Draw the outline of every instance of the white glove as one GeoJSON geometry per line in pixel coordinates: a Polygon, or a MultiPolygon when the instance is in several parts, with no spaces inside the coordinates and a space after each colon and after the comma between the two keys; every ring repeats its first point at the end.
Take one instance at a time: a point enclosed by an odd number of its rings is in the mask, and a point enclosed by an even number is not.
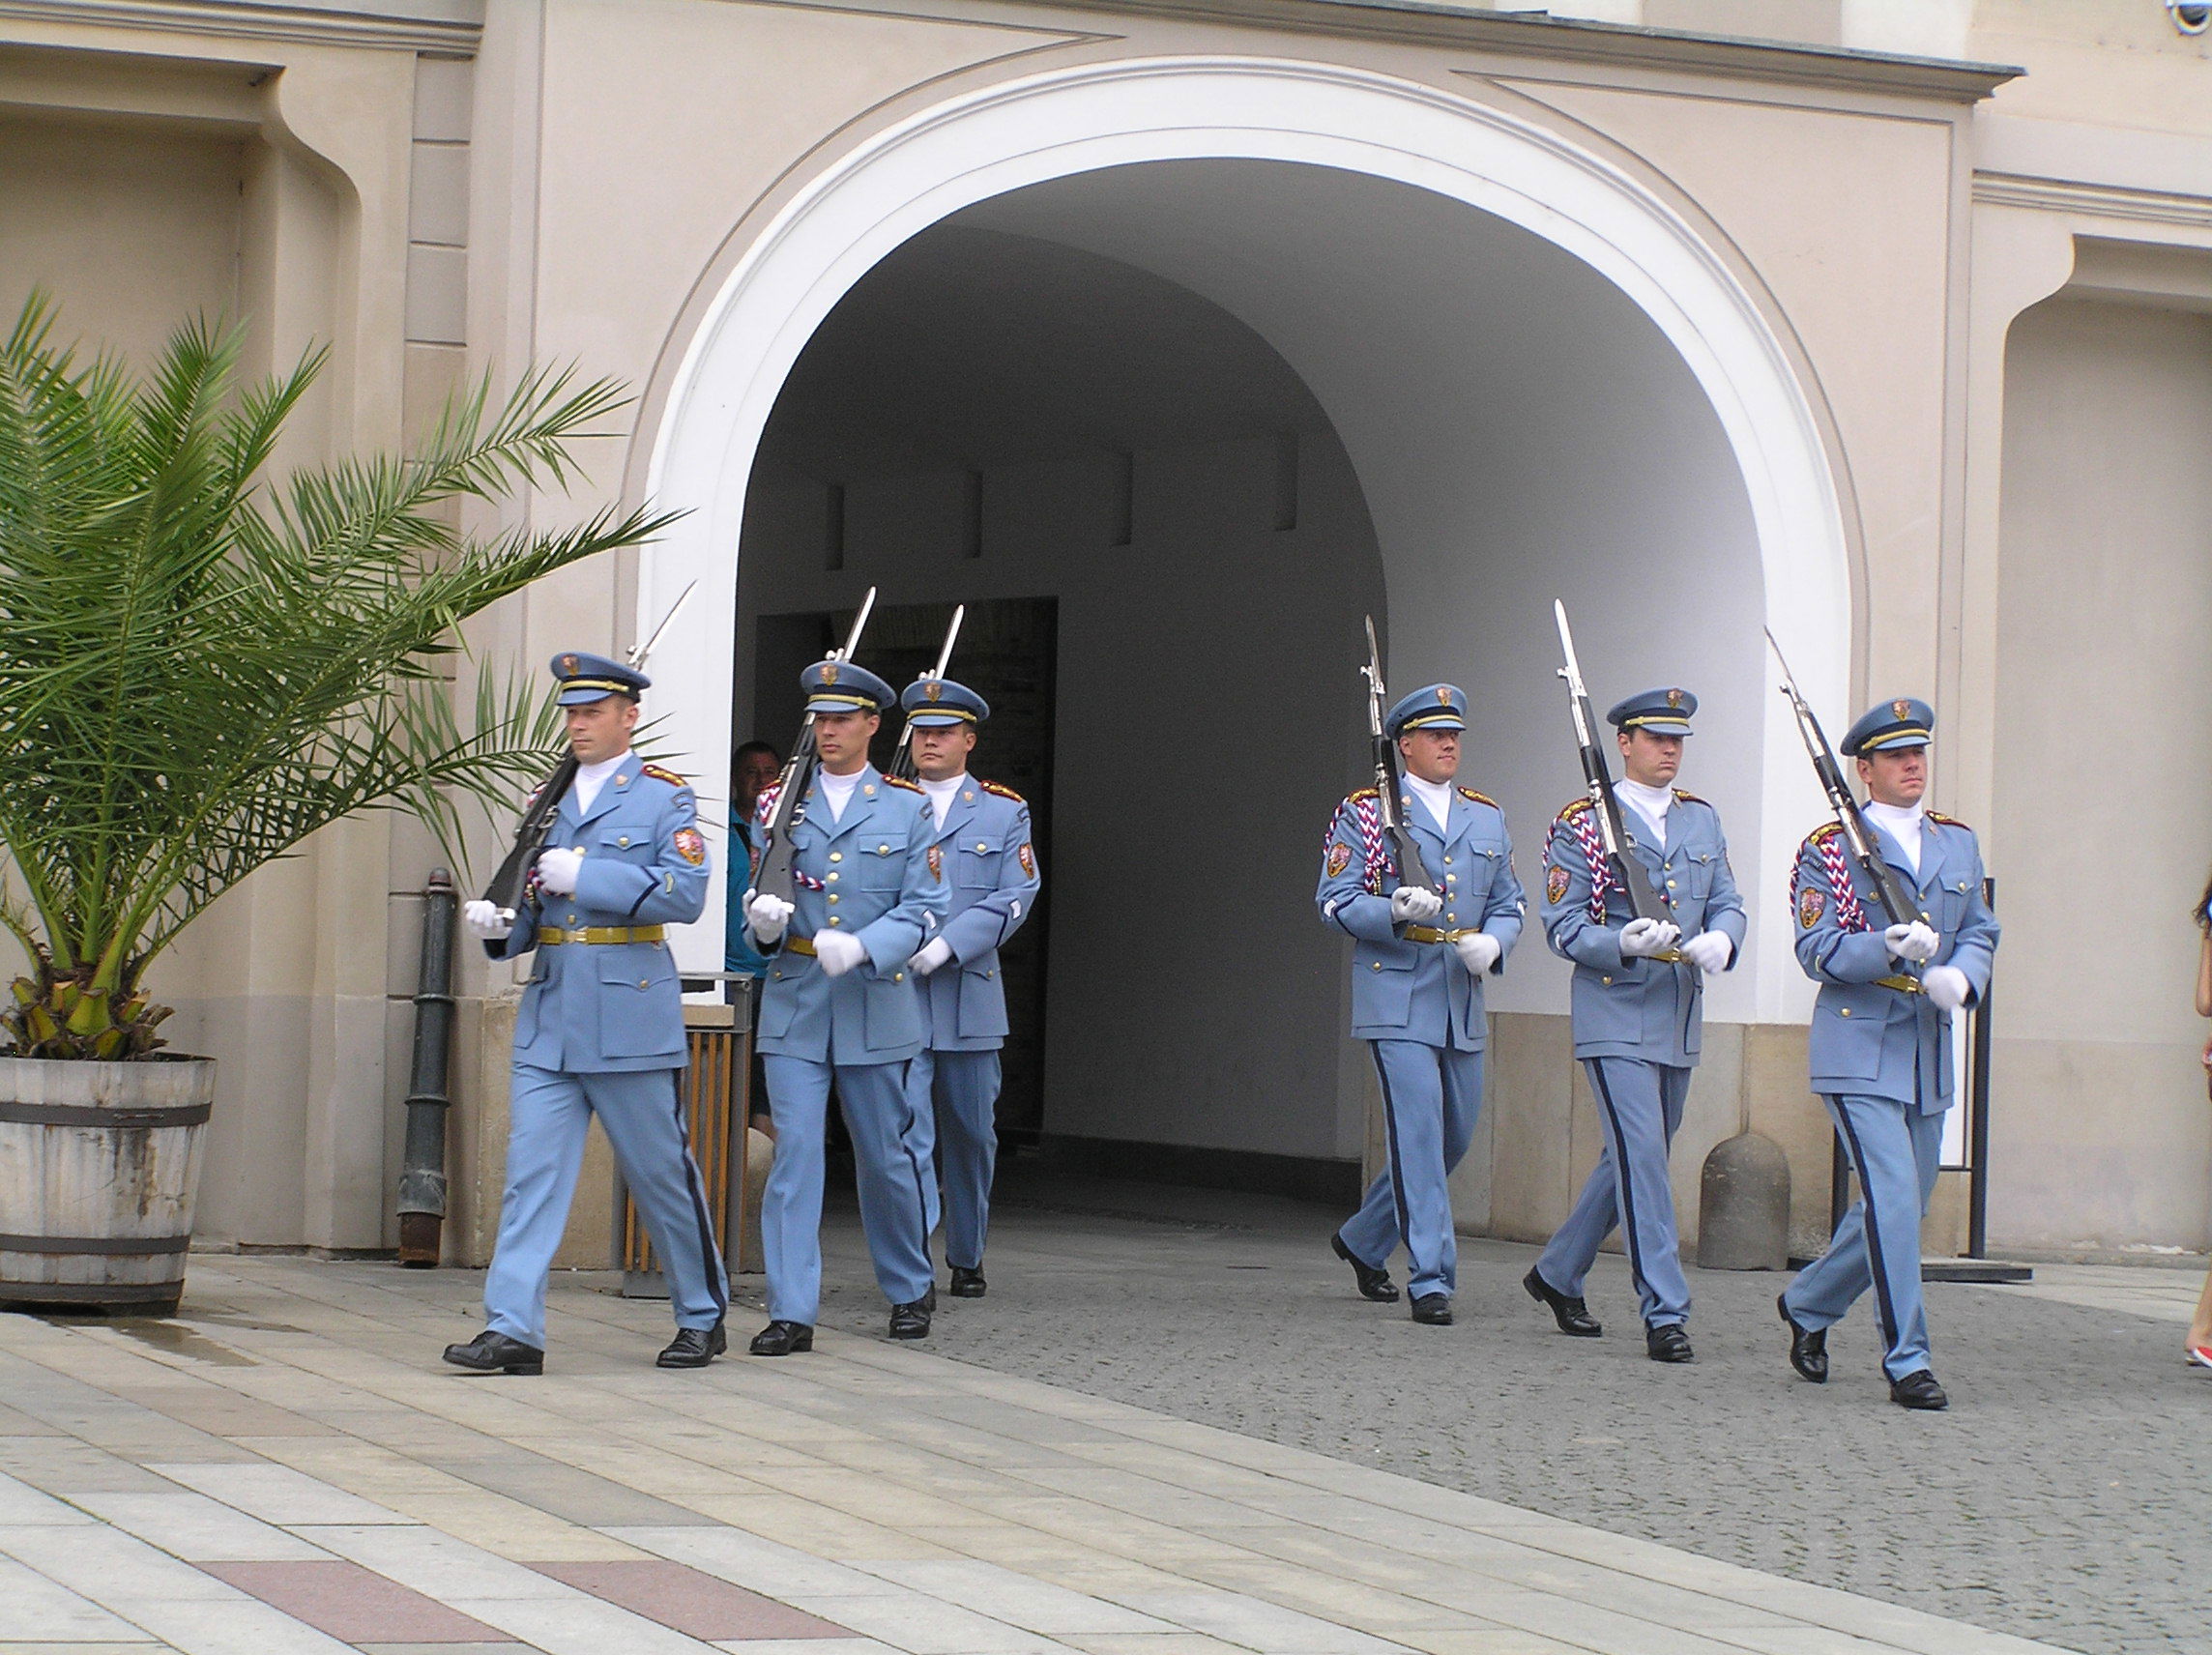
{"type": "Polygon", "coordinates": [[[514,911],[498,908],[487,900],[478,899],[467,902],[463,910],[464,923],[472,936],[484,941],[502,940],[512,934],[514,911]]]}
{"type": "Polygon", "coordinates": [[[1392,923],[1425,922],[1434,918],[1442,911],[1442,897],[1435,891],[1413,886],[1403,886],[1394,890],[1390,899],[1392,923]]]}
{"type": "Polygon", "coordinates": [[[1938,935],[1923,922],[1915,920],[1906,924],[1889,926],[1884,933],[1884,943],[1888,952],[1897,958],[1914,963],[1924,963],[1933,958],[1941,944],[1938,935]]]}
{"type": "Polygon", "coordinates": [[[1500,954],[1500,945],[1497,938],[1485,932],[1477,931],[1457,938],[1452,945],[1470,973],[1479,977],[1495,964],[1500,954]]]}
{"type": "Polygon", "coordinates": [[[1922,981],[1928,997],[1938,1008],[1946,1012],[1956,1011],[1965,1003],[1971,993],[1971,982],[1961,969],[1947,965],[1931,966],[1923,974],[1922,981]]]}
{"type": "Polygon", "coordinates": [[[1732,944],[1726,934],[1708,931],[1700,934],[1681,944],[1681,953],[1701,972],[1710,973],[1726,971],[1733,951],[1732,944]]]}
{"type": "Polygon", "coordinates": [[[926,976],[950,959],[952,952],[948,944],[941,937],[925,944],[909,962],[909,969],[918,976],[926,976]]]}
{"type": "Polygon", "coordinates": [[[771,894],[748,893],[745,910],[749,927],[757,942],[765,947],[774,945],[782,937],[795,911],[795,904],[771,894]]]}
{"type": "Polygon", "coordinates": [[[542,888],[560,895],[571,895],[575,892],[578,876],[583,859],[583,853],[574,849],[552,847],[541,852],[536,863],[542,888]]]}
{"type": "Polygon", "coordinates": [[[1647,918],[1630,920],[1622,929],[1619,936],[1619,948],[1624,958],[1638,958],[1655,955],[1671,947],[1680,937],[1679,928],[1673,923],[1647,918]]]}
{"type": "Polygon", "coordinates": [[[834,978],[868,960],[867,948],[854,935],[840,931],[826,931],[815,934],[814,942],[817,958],[825,975],[834,978]]]}

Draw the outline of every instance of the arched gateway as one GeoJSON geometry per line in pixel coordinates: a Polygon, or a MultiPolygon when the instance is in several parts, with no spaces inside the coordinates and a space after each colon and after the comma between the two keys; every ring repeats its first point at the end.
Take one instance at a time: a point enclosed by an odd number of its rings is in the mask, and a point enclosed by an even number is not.
{"type": "MultiPolygon", "coordinates": [[[[986,262],[994,237],[1019,237],[1149,273],[1253,330],[1313,393],[1366,510],[1396,680],[1450,675],[1475,691],[1478,734],[1469,779],[1505,801],[1529,877],[1545,821],[1572,783],[1546,610],[1555,591],[1578,610],[1601,697],[1673,678],[1694,679],[1708,708],[1694,781],[1729,812],[1740,878],[1760,897],[1746,969],[1714,996],[1712,1014],[1740,1024],[1788,1021],[1804,997],[1775,888],[1816,803],[1764,661],[1758,624],[1770,624],[1819,705],[1846,702],[1852,595],[1845,515],[1814,403],[1756,298],[1683,215],[1623,169],[1483,103],[1365,72],[1306,62],[1196,58],[1118,62],[1014,81],[943,103],[831,157],[737,256],[684,351],[650,401],[661,410],[646,486],[659,505],[691,511],[643,562],[638,612],[655,615],[691,579],[702,591],[655,664],[663,741],[710,775],[729,747],[734,666],[753,653],[741,628],[740,559],[780,557],[749,520],[763,435],[806,389],[801,358],[864,278],[969,230],[966,257],[986,262]]],[[[1080,1097],[1059,1130],[1325,1157],[1357,1151],[1356,1088],[1320,1056],[1341,1044],[1329,946],[1303,908],[1310,885],[1244,891],[1193,941],[1116,928],[1111,892],[1172,890],[1179,908],[1204,881],[1167,837],[1151,869],[1141,834],[1124,866],[1062,866],[1063,925],[1081,912],[1082,939],[1056,933],[1053,995],[1091,1007],[1087,1036],[1053,1037],[1071,1098],[1147,1030],[1114,987],[1133,973],[1163,973],[1151,1000],[1191,1004],[1162,954],[1213,980],[1239,972],[1247,985],[1167,1041],[1223,1044],[1193,1096],[1138,1064],[1152,1113],[1122,1134],[1080,1097]],[[1269,957],[1241,960],[1214,945],[1220,931],[1256,937],[1269,957]],[[1225,1113],[1215,1097],[1240,1064],[1261,1078],[1225,1113]]],[[[1347,782],[1353,632],[1329,628],[1271,645],[1322,657],[1340,711],[1303,755],[1324,796],[1347,782]]],[[[1509,1014],[1563,1012],[1563,978],[1532,934],[1499,1006],[1509,1014]]],[[[1307,790],[1234,836],[1279,839],[1274,885],[1319,834],[1307,790]]],[[[706,965],[720,930],[714,913],[686,941],[690,964],[706,965]]],[[[1130,628],[1172,594],[1127,594],[1130,628]]]]}

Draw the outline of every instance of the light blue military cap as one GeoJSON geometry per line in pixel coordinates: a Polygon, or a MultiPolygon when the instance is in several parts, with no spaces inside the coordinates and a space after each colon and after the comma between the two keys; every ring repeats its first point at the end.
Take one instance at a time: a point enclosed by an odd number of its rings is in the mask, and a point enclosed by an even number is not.
{"type": "Polygon", "coordinates": [[[1616,703],[1606,714],[1607,721],[1621,730],[1644,729],[1659,735],[1687,736],[1693,732],[1688,721],[1698,708],[1698,697],[1685,689],[1670,687],[1644,691],[1616,703]]]}
{"type": "Polygon", "coordinates": [[[897,702],[897,693],[883,679],[850,662],[825,659],[811,664],[801,672],[801,687],[807,697],[803,711],[820,713],[858,712],[879,712],[897,702]]]}
{"type": "Polygon", "coordinates": [[[564,652],[553,655],[550,668],[560,685],[556,699],[560,706],[581,705],[620,694],[635,701],[652,682],[646,675],[624,663],[596,654],[579,652],[564,652]]]}
{"type": "Polygon", "coordinates": [[[985,698],[966,686],[946,679],[923,678],[909,685],[901,694],[900,703],[907,714],[908,723],[917,728],[942,728],[961,724],[976,725],[988,718],[990,711],[985,698]]]}
{"type": "Polygon", "coordinates": [[[1902,697],[1877,705],[1860,717],[1845,735],[1840,744],[1843,755],[1856,757],[1869,752],[1928,745],[1936,720],[1933,709],[1927,702],[1907,697],[1902,697]]]}
{"type": "Polygon", "coordinates": [[[1391,708],[1384,721],[1385,733],[1391,740],[1411,730],[1465,731],[1468,701],[1464,691],[1457,686],[1440,682],[1416,690],[1403,698],[1391,708]]]}

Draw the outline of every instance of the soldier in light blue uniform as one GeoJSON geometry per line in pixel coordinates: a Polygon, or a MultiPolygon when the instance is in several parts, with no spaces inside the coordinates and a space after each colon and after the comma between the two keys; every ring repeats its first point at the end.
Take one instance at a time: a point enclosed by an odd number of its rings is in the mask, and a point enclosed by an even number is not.
{"type": "Polygon", "coordinates": [[[537,862],[529,899],[518,915],[479,900],[466,905],[465,923],[494,960],[537,952],[514,1035],[508,1172],[494,1256],[484,1284],[488,1329],[469,1344],[448,1347],[446,1360],[479,1372],[542,1372],[547,1274],[565,1228],[592,1116],[597,1113],[665,1272],[679,1333],[658,1357],[660,1367],[702,1367],[724,1350],[727,1284],[700,1175],[689,1150],[677,1076],[688,1061],[679,977],[663,927],[699,918],[710,875],[693,792],[681,775],[640,762],[628,747],[648,678],[623,663],[575,651],[553,657],[577,772],[537,862]]]}
{"type": "Polygon", "coordinates": [[[1856,721],[1840,744],[1870,794],[1863,812],[1879,853],[1918,901],[1919,918],[1889,926],[1873,880],[1851,857],[1840,827],[1824,824],[1801,847],[1791,886],[1798,959],[1819,987],[1810,1037],[1811,1088],[1823,1099],[1860,1178],[1863,1197],[1845,1213],[1824,1255],[1797,1277],[1777,1303],[1791,1331],[1791,1362],[1802,1377],[1819,1383],[1828,1377],[1825,1332],[1872,1284],[1876,1292],[1893,1402],[1911,1409],[1941,1409],[1949,1400],[1933,1374],[1921,1282],[1920,1228],[1939,1169],[1943,1116],[1953,1103],[1952,1013],[1977,1001],[1988,986],[2000,930],[1983,896],[1983,868],[1974,832],[1962,823],[1923,808],[1934,711],[1924,701],[1901,698],[1880,704],[1856,721]]]}
{"type": "MultiPolygon", "coordinates": [[[[921,1168],[905,1141],[911,1114],[904,1088],[906,1065],[922,1051],[926,1025],[909,962],[946,905],[941,855],[932,848],[934,822],[917,786],[885,777],[868,762],[868,744],[895,692],[878,677],[848,662],[830,660],[811,664],[800,677],[821,762],[791,834],[797,903],[762,892],[747,900],[748,920],[763,949],[773,949],[763,990],[757,1032],[776,1132],[776,1155],[763,1197],[762,1224],[771,1322],[750,1343],[753,1355],[779,1356],[811,1349],[821,1283],[820,1230],[828,1105],[832,1080],[854,1147],[862,1219],[878,1284],[891,1304],[891,1338],[926,1338],[935,1298],[921,1168]]],[[[762,795],[758,817],[764,825],[774,811],[779,787],[762,795]]]]}
{"type": "Polygon", "coordinates": [[[1475,790],[1454,785],[1468,703],[1459,687],[1436,683],[1402,698],[1384,719],[1385,736],[1397,743],[1406,784],[1400,804],[1437,893],[1401,886],[1383,845],[1375,790],[1356,791],[1339,805],[1326,833],[1317,903],[1323,918],[1353,938],[1353,1033],[1369,1041],[1382,1088],[1389,1158],[1355,1213],[1331,1239],[1364,1296],[1385,1303],[1398,1298],[1385,1265],[1400,1243],[1408,1250],[1410,1309],[1416,1322],[1450,1324],[1457,1252],[1446,1180],[1470,1143],[1481,1102],[1487,1031],[1482,978],[1499,972],[1521,930],[1526,908],[1501,810],[1475,790]]]}
{"type": "Polygon", "coordinates": [[[970,776],[965,768],[989,707],[981,695],[949,680],[923,679],[909,686],[900,700],[914,733],[911,750],[932,817],[932,853],[942,858],[949,894],[941,928],[912,960],[930,1021],[926,1046],[909,1066],[907,1087],[914,1118],[906,1139],[922,1172],[932,1230],[940,1214],[937,1175],[941,1176],[950,1294],[980,1298],[988,1289],[981,1269],[997,1147],[995,1109],[1001,1087],[1000,1050],[1009,1030],[999,950],[1032,913],[1040,883],[1027,802],[1009,789],[970,776]]]}
{"type": "Polygon", "coordinates": [[[1579,798],[1559,812],[1547,843],[1543,920],[1553,951],[1575,963],[1571,1006],[1575,1057],[1586,1064],[1604,1133],[1604,1147],[1570,1214],[1523,1282],[1530,1296],[1551,1308],[1562,1333],[1596,1338],[1602,1329],[1584,1304],[1584,1283],[1604,1239],[1618,1225],[1623,1229],[1652,1360],[1691,1361],[1686,1323],[1692,1303],[1680,1262],[1668,1156],[1701,1051],[1703,976],[1732,968],[1744,936],[1745,918],[1716,810],[1692,794],[1673,788],[1698,698],[1682,688],[1665,688],[1631,697],[1608,711],[1624,765],[1616,789],[1629,847],[1674,916],[1667,924],[1636,919],[1618,881],[1608,873],[1590,799],[1579,798]]]}

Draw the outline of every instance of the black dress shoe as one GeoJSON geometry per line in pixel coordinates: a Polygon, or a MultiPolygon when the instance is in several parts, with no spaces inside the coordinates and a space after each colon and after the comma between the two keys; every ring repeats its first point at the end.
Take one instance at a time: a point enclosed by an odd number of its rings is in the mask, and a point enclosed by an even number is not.
{"type": "Polygon", "coordinates": [[[1563,1294],[1551,1287],[1532,1265],[1522,1283],[1531,1298],[1549,1307],[1554,1315],[1560,1332],[1572,1337],[1594,1338],[1602,1335],[1602,1325],[1588,1314],[1585,1300],[1581,1297],[1563,1294]]]}
{"type": "Polygon", "coordinates": [[[1677,1323],[1646,1326],[1647,1356],[1653,1361],[1669,1363],[1687,1363],[1694,1360],[1694,1352],[1685,1328],[1677,1323]]]}
{"type": "Polygon", "coordinates": [[[1363,1297],[1376,1302],[1396,1302],[1400,1296],[1399,1291],[1391,1281],[1387,1270],[1369,1266],[1350,1250],[1340,1234],[1332,1234],[1331,1248],[1337,1256],[1351,1265],[1354,1273],[1357,1290],[1363,1297]]]}
{"type": "Polygon", "coordinates": [[[1416,1296],[1411,1302],[1411,1318],[1416,1322],[1429,1325],[1450,1325],[1453,1321],[1450,1297],[1442,1293],[1429,1293],[1416,1296]]]}
{"type": "Polygon", "coordinates": [[[949,1296],[965,1298],[979,1298],[986,1295],[987,1284],[980,1268],[950,1266],[949,1296]]]}
{"type": "Polygon", "coordinates": [[[1890,1382],[1891,1400],[1903,1408],[1915,1410],[1939,1411],[1948,1408],[1947,1394],[1930,1370],[1919,1370],[1890,1382]]]}
{"type": "Polygon", "coordinates": [[[1791,1329],[1790,1364],[1799,1375],[1810,1382],[1824,1383],[1828,1379],[1829,1366],[1825,1344],[1825,1329],[1810,1329],[1795,1321],[1787,1308],[1786,1296],[1778,1294],[1777,1307],[1782,1319],[1791,1329]]]}
{"type": "Polygon", "coordinates": [[[926,1299],[892,1306],[888,1323],[888,1337],[893,1340],[908,1341],[924,1339],[929,1335],[931,1327],[931,1300],[926,1299]]]}
{"type": "Polygon", "coordinates": [[[748,1348],[751,1355],[768,1357],[779,1357],[794,1353],[809,1351],[813,1349],[814,1328],[810,1325],[785,1320],[771,1320],[751,1341],[748,1348]]]}
{"type": "Polygon", "coordinates": [[[715,1357],[727,1352],[727,1340],[723,1323],[718,1320],[712,1327],[703,1329],[680,1329],[673,1340],[656,1357],[656,1366],[665,1369],[692,1369],[705,1367],[715,1357]]]}
{"type": "Polygon", "coordinates": [[[488,1328],[467,1344],[449,1345],[444,1351],[444,1361],[474,1372],[523,1375],[542,1375],[544,1351],[488,1328]]]}
{"type": "Polygon", "coordinates": [[[925,1313],[933,1316],[937,1306],[937,1297],[935,1282],[926,1289],[920,1300],[917,1301],[925,1313]]]}

